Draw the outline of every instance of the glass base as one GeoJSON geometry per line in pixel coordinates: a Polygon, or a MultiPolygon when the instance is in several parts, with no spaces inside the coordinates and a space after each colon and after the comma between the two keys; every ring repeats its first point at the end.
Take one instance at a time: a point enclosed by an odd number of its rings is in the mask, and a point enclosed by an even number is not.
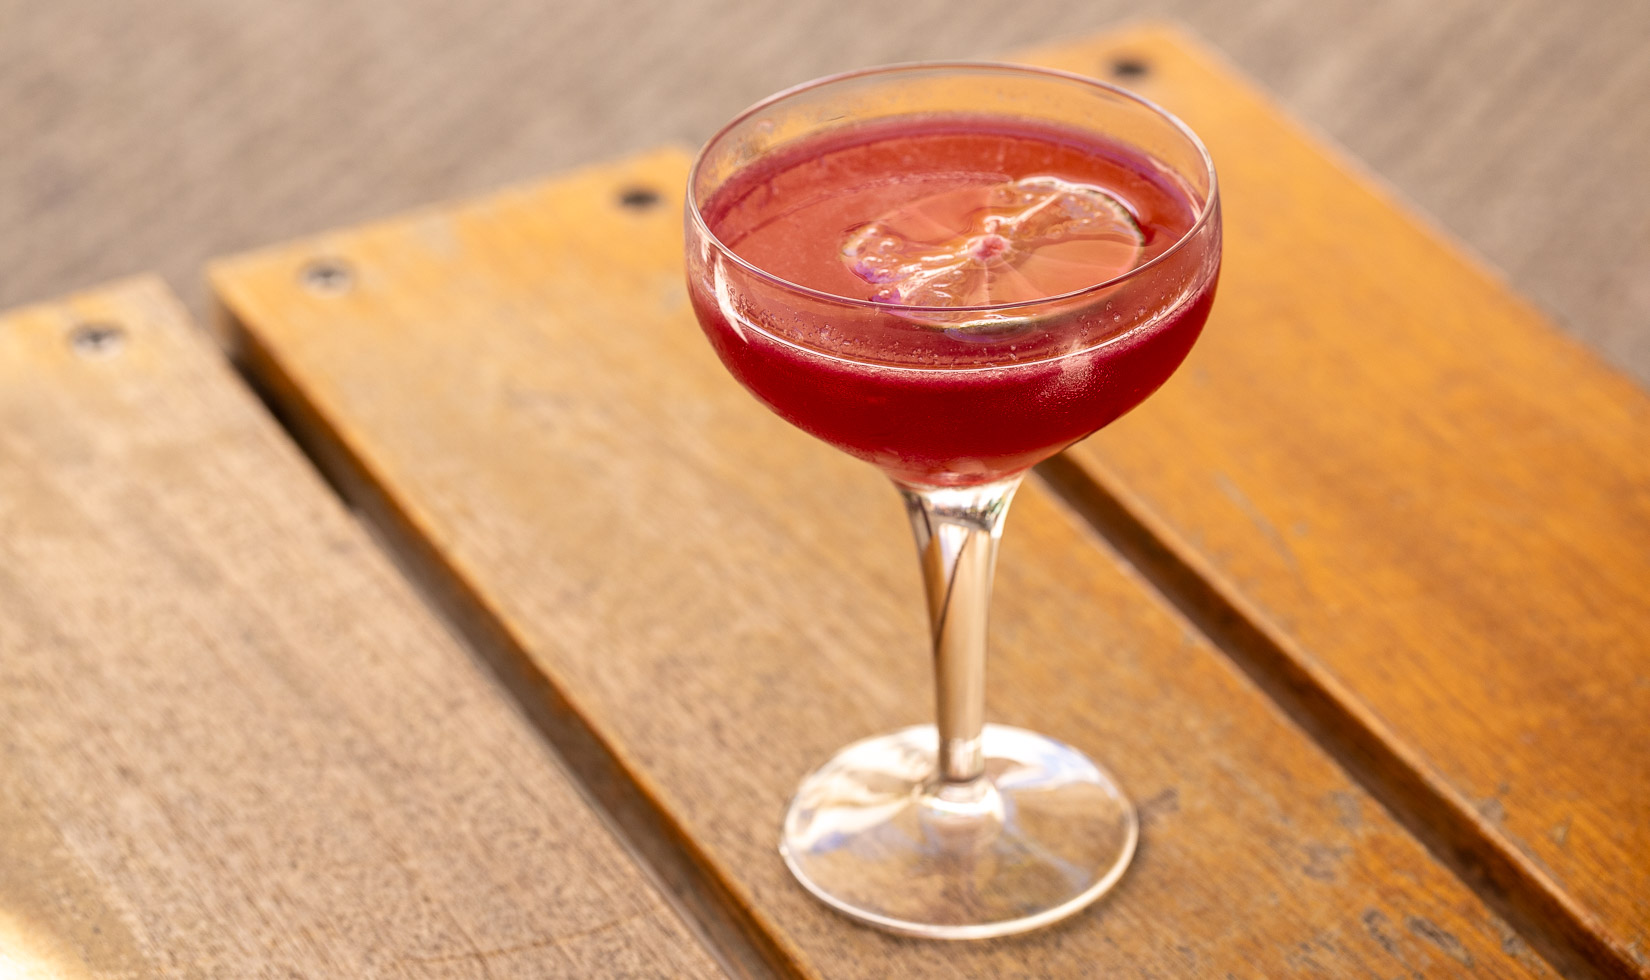
{"type": "Polygon", "coordinates": [[[986,724],[983,737],[986,777],[974,784],[946,785],[935,783],[936,728],[924,725],[853,743],[803,781],[784,819],[780,851],[794,875],[814,895],[843,914],[889,931],[935,939],[976,939],[1019,933],[1058,921],[1093,903],[1119,880],[1135,851],[1139,831],[1135,809],[1108,773],[1070,746],[1023,729],[986,724]]]}

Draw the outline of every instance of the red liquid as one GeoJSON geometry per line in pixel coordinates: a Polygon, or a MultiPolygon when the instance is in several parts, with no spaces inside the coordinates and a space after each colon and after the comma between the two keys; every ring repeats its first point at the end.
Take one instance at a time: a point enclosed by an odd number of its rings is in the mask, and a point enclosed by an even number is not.
{"type": "MultiPolygon", "coordinates": [[[[1040,310],[1035,320],[958,328],[944,317],[829,301],[780,289],[736,266],[726,267],[727,291],[720,302],[709,273],[689,275],[691,298],[702,327],[733,376],[782,417],[834,445],[880,466],[898,481],[921,486],[964,486],[1000,479],[1022,471],[1121,416],[1158,388],[1184,359],[1207,318],[1214,291],[1219,236],[1211,236],[1214,250],[1199,277],[1186,274],[1198,261],[1166,261],[1120,285],[1040,310]]],[[[1144,241],[1136,265],[1170,249],[1195,223],[1201,204],[1154,162],[1090,134],[988,117],[944,117],[855,127],[830,133],[737,173],[702,206],[707,226],[736,254],[772,275],[821,292],[856,299],[885,298],[843,258],[843,242],[857,227],[939,194],[1042,175],[1103,188],[1133,215],[1144,241]]],[[[1056,277],[1064,290],[1101,282],[1118,271],[1101,269],[1087,284],[1056,277]]]]}

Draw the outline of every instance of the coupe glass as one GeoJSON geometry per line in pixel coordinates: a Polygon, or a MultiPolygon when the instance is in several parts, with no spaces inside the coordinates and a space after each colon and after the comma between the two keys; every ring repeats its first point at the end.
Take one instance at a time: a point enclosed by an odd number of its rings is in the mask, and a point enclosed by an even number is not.
{"type": "Polygon", "coordinates": [[[1135,809],[1109,773],[1079,751],[1045,735],[983,721],[987,614],[998,542],[1011,499],[1026,470],[1129,410],[1162,384],[1185,357],[1207,316],[1219,271],[1221,230],[1214,170],[1202,143],[1178,120],[1135,94],[1073,74],[1005,65],[959,63],[892,66],[830,77],[787,90],[747,110],[710,140],[691,169],[686,208],[687,279],[697,317],[726,366],[749,391],[788,421],[883,469],[896,482],[914,529],[932,629],[938,722],[854,742],[803,780],[782,823],[780,853],[798,880],[819,899],[851,917],[899,933],[952,940],[1007,935],[1055,922],[1092,903],[1118,881],[1134,853],[1139,831],[1135,809]],[[1173,244],[1121,276],[1054,297],[988,306],[912,306],[826,293],[789,281],[748,261],[717,237],[708,207],[724,184],[842,126],[925,124],[950,116],[993,119],[1091,134],[1141,160],[1186,198],[1195,218],[1173,244]]]}

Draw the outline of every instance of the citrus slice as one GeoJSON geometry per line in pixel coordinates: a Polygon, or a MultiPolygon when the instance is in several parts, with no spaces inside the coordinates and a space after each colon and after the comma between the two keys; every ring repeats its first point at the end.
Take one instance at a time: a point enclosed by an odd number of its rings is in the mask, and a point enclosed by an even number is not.
{"type": "Polygon", "coordinates": [[[1138,265],[1145,241],[1139,224],[1125,206],[1103,189],[1050,176],[1034,176],[1000,184],[959,188],[916,201],[849,231],[841,249],[842,259],[857,276],[876,287],[871,299],[908,306],[976,306],[1029,301],[1082,289],[1122,274],[1138,265]]]}

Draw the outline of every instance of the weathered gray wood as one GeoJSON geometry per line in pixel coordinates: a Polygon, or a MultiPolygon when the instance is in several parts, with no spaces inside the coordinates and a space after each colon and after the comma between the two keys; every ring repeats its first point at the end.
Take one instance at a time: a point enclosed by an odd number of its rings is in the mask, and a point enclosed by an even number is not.
{"type": "Polygon", "coordinates": [[[1639,0],[984,0],[794,0],[754,5],[743,0],[556,0],[495,0],[457,5],[446,0],[198,0],[146,6],[93,0],[0,0],[0,304],[20,303],[160,262],[169,281],[199,299],[199,268],[208,257],[493,187],[672,140],[696,145],[743,105],[807,77],[862,65],[922,58],[995,57],[1022,46],[1089,34],[1129,17],[1178,17],[1264,84],[1289,109],[1323,129],[1506,272],[1508,279],[1619,364],[1650,382],[1650,4],[1639,0]]]}
{"type": "Polygon", "coordinates": [[[490,681],[426,610],[155,281],[141,280],[0,317],[0,975],[8,977],[462,977],[716,976],[719,971],[490,681]]]}

